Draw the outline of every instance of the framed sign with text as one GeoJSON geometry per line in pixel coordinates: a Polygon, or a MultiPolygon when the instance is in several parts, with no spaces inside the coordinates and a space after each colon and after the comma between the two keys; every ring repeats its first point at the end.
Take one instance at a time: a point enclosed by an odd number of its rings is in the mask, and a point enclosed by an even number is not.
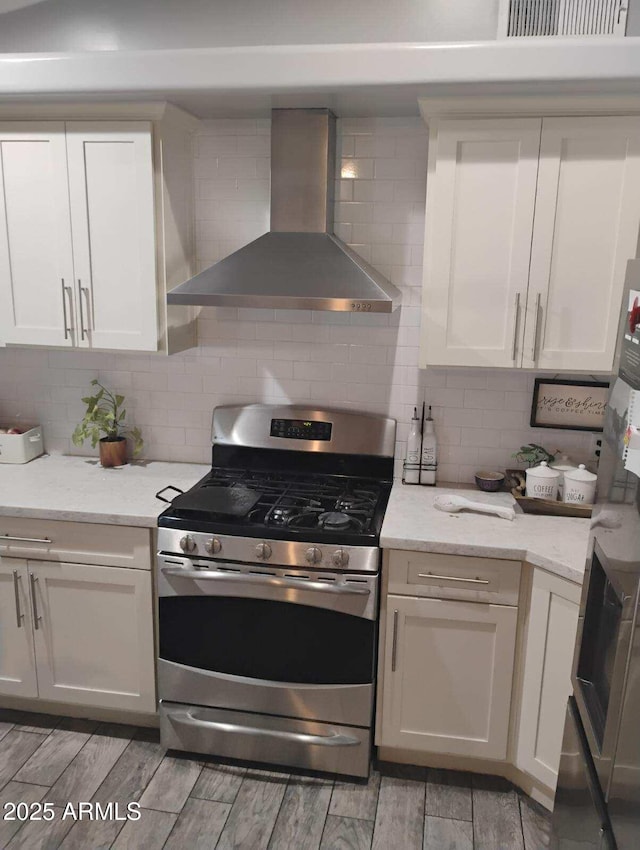
{"type": "Polygon", "coordinates": [[[533,396],[530,423],[531,427],[535,427],[602,432],[603,428],[609,385],[605,382],[536,378],[533,396]]]}

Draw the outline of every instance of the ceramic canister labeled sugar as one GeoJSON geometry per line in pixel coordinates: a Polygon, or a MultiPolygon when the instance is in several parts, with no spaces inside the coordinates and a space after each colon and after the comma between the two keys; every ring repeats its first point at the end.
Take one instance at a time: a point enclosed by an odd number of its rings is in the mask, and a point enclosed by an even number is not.
{"type": "Polygon", "coordinates": [[[550,468],[554,469],[561,473],[558,483],[558,492],[561,499],[563,498],[564,482],[564,474],[567,472],[572,472],[577,469],[577,465],[573,463],[569,456],[566,454],[562,454],[552,463],[550,468]]]}
{"type": "Polygon", "coordinates": [[[558,493],[558,485],[560,477],[560,472],[549,467],[547,462],[543,461],[539,466],[533,467],[526,470],[526,493],[527,497],[551,500],[556,500],[558,493]]]}
{"type": "Polygon", "coordinates": [[[595,495],[597,476],[586,469],[584,464],[580,464],[576,470],[564,473],[564,486],[563,501],[566,503],[593,504],[595,500],[595,495]]]}

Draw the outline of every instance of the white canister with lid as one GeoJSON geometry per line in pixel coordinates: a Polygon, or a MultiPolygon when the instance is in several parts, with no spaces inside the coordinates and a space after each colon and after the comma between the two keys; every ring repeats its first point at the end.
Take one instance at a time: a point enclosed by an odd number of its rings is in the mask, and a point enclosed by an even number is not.
{"type": "Polygon", "coordinates": [[[526,493],[527,497],[551,500],[556,500],[558,493],[558,485],[560,474],[557,470],[549,468],[548,463],[544,460],[539,466],[533,467],[526,470],[526,493]]]}
{"type": "Polygon", "coordinates": [[[576,470],[564,474],[565,481],[563,499],[564,503],[583,504],[593,504],[595,500],[595,495],[597,475],[588,471],[584,464],[580,464],[576,470]]]}
{"type": "Polygon", "coordinates": [[[551,468],[560,472],[560,477],[558,483],[558,490],[560,498],[563,498],[564,484],[564,474],[567,472],[572,472],[576,470],[577,466],[572,461],[568,455],[563,453],[551,464],[551,468]]]}

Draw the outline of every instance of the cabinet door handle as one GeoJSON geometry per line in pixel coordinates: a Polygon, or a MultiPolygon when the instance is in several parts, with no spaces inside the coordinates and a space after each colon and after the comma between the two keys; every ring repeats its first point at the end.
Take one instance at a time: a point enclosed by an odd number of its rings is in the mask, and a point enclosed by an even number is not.
{"type": "Polygon", "coordinates": [[[541,294],[537,292],[535,307],[535,319],[533,335],[532,360],[535,362],[538,358],[538,331],[540,311],[541,301],[541,294]]]}
{"type": "Polygon", "coordinates": [[[49,538],[34,538],[28,537],[14,536],[7,533],[0,535],[0,542],[5,541],[25,542],[51,544],[53,541],[49,538]]]}
{"type": "Polygon", "coordinates": [[[67,293],[71,294],[71,287],[65,285],[64,278],[61,279],[63,313],[64,327],[64,337],[66,341],[69,337],[73,329],[69,324],[67,310],[67,293]]]}
{"type": "Polygon", "coordinates": [[[14,570],[13,573],[14,591],[15,597],[16,619],[18,628],[22,628],[22,623],[23,615],[21,611],[20,598],[20,587],[19,589],[20,576],[17,570],[14,570]]]}
{"type": "Polygon", "coordinates": [[[392,649],[392,672],[396,672],[397,650],[398,619],[398,610],[394,610],[393,628],[392,649]]]}
{"type": "Polygon", "coordinates": [[[40,628],[39,623],[41,619],[38,613],[36,593],[36,584],[39,578],[32,573],[30,573],[31,594],[32,602],[32,606],[34,621],[34,627],[37,631],[40,628]]]}
{"type": "Polygon", "coordinates": [[[517,354],[517,341],[519,320],[520,306],[520,294],[518,291],[515,298],[514,325],[513,332],[512,355],[512,359],[515,363],[517,354]]]}
{"type": "Polygon", "coordinates": [[[77,282],[78,286],[78,295],[80,314],[80,320],[81,340],[88,338],[89,328],[89,323],[85,324],[83,305],[83,294],[86,300],[87,312],[87,318],[90,318],[89,292],[88,287],[83,287],[79,278],[77,282]]]}
{"type": "Polygon", "coordinates": [[[442,580],[457,582],[462,582],[486,585],[490,584],[490,580],[475,578],[466,578],[434,574],[430,573],[424,574],[419,573],[418,577],[422,578],[442,580]]]}

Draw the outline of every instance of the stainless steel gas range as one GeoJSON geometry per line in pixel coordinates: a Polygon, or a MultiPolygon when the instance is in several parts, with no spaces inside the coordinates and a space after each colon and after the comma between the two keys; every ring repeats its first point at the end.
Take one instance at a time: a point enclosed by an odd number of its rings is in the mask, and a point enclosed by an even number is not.
{"type": "MultiPolygon", "coordinates": [[[[213,460],[211,472],[186,493],[179,492],[159,518],[157,570],[159,605],[158,685],[161,702],[161,741],[167,748],[359,776],[368,776],[372,737],[378,621],[380,556],[379,535],[392,482],[396,421],[373,415],[289,406],[251,405],[217,407],[213,415],[213,460]]],[[[165,488],[158,496],[166,499],[171,488],[165,488]]]]}

